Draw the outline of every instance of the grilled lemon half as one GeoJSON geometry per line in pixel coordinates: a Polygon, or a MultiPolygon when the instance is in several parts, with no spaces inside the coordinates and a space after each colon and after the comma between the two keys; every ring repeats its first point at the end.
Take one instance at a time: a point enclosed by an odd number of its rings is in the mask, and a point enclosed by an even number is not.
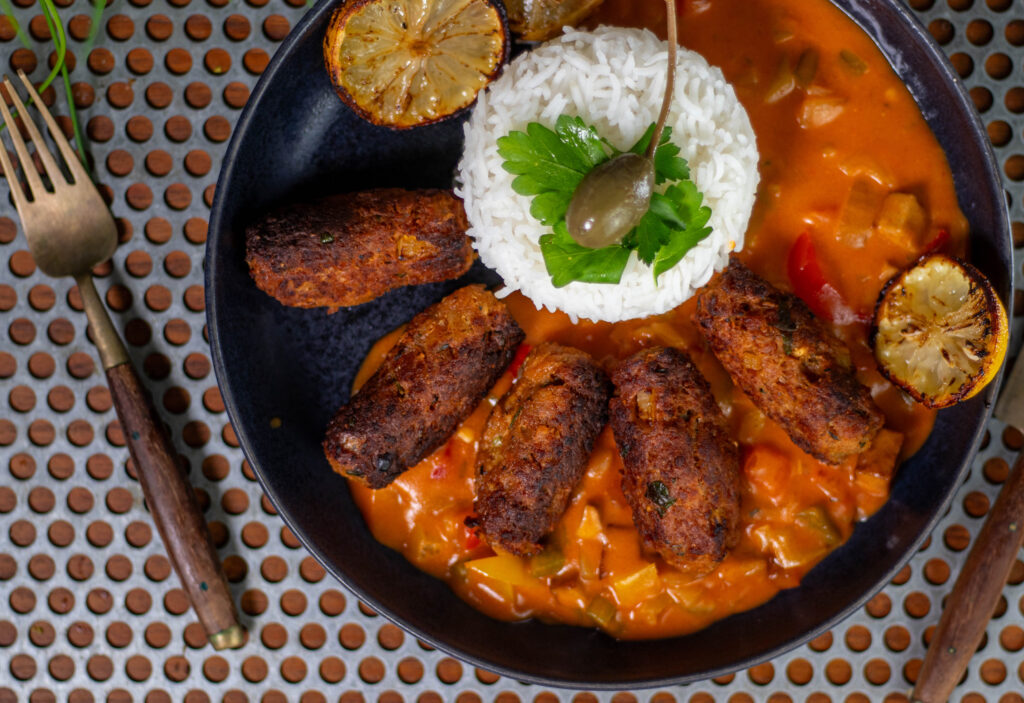
{"type": "Polygon", "coordinates": [[[496,0],[347,0],[332,15],[324,41],[325,62],[335,88],[342,99],[363,118],[375,124],[403,129],[440,121],[470,106],[481,89],[497,76],[508,53],[508,31],[503,8],[496,0]]]}
{"type": "Polygon", "coordinates": [[[996,376],[1006,353],[1009,335],[1005,309],[988,280],[972,265],[941,254],[933,254],[922,259],[915,266],[896,275],[884,287],[875,310],[872,337],[875,356],[883,373],[916,400],[931,408],[947,407],[978,393],[996,376]]]}

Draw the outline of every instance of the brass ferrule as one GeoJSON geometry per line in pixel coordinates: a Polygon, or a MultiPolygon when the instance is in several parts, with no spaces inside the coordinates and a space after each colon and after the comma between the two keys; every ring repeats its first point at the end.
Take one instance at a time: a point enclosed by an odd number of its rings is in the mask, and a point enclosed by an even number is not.
{"type": "Polygon", "coordinates": [[[238,649],[245,643],[246,637],[246,630],[237,624],[234,624],[217,633],[208,636],[209,641],[215,650],[232,649],[238,649]]]}
{"type": "Polygon", "coordinates": [[[105,370],[128,362],[129,358],[125,347],[95,287],[91,274],[85,273],[75,277],[92,333],[93,342],[97,348],[101,362],[105,370]]]}

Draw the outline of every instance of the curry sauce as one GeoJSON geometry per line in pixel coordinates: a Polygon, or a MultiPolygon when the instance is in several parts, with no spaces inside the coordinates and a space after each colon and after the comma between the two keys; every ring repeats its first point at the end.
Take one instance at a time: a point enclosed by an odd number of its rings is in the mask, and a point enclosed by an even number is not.
{"type": "MultiPolygon", "coordinates": [[[[540,311],[525,297],[514,293],[505,300],[527,337],[514,363],[444,446],[385,488],[374,490],[351,480],[352,492],[375,537],[432,575],[446,580],[464,600],[500,619],[537,618],[604,629],[619,638],[654,638],[689,633],[735,612],[749,609],[790,587],[887,500],[894,467],[865,464],[852,457],[837,465],[823,464],[801,450],[739,390],[704,345],[693,322],[694,299],[663,315],[618,323],[571,322],[565,314],[540,311]],[[712,573],[694,580],[643,549],[621,488],[622,463],[609,427],[599,435],[584,476],[545,550],[530,558],[495,552],[465,524],[473,509],[473,480],[478,440],[493,405],[510,387],[527,348],[549,340],[583,349],[606,366],[643,348],[660,345],[685,349],[707,381],[742,452],[740,542],[712,573]]],[[[930,433],[935,413],[910,401],[879,374],[868,342],[868,323],[877,294],[889,276],[933,248],[963,254],[968,226],[957,205],[951,174],[943,153],[907,91],[867,36],[827,0],[683,0],[680,4],[680,42],[722,68],[748,112],[759,141],[761,184],[741,257],[754,271],[779,287],[812,297],[826,289],[833,328],[851,349],[857,375],[886,415],[886,429],[904,434],[902,459],[918,449],[930,433]]],[[[662,3],[606,0],[593,22],[663,29],[662,3]]],[[[377,342],[356,378],[356,388],[368,378],[397,337],[397,331],[377,342]]]]}

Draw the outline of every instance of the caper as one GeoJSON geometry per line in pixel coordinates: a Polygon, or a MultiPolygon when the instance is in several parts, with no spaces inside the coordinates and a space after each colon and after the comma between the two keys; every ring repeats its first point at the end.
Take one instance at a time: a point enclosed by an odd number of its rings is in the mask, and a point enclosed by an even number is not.
{"type": "Polygon", "coordinates": [[[654,166],[652,159],[627,151],[597,166],[583,178],[572,197],[566,215],[566,223],[569,233],[576,242],[585,247],[599,248],[619,243],[640,221],[648,210],[655,180],[654,166]]]}
{"type": "Polygon", "coordinates": [[[648,210],[655,182],[654,154],[661,138],[670,107],[675,79],[677,35],[675,0],[666,0],[669,50],[665,91],[659,116],[646,152],[643,156],[630,152],[620,154],[594,168],[581,180],[570,201],[566,214],[566,226],[571,237],[583,247],[598,248],[618,244],[638,224],[648,210]]]}

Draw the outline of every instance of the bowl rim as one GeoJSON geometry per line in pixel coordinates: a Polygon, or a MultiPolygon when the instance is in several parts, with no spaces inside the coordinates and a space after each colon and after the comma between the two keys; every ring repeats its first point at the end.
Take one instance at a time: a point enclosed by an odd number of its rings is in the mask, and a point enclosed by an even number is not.
{"type": "MultiPolygon", "coordinates": [[[[252,447],[249,429],[236,420],[240,415],[225,365],[218,323],[218,305],[207,304],[206,315],[213,366],[227,412],[242,451],[263,490],[285,524],[310,554],[351,593],[386,619],[422,641],[464,662],[514,680],[555,688],[585,688],[590,690],[609,691],[687,684],[738,671],[775,658],[802,645],[835,627],[883,589],[918,552],[921,544],[928,539],[954,499],[977,455],[1008,361],[983,393],[982,418],[947,494],[903,556],[870,589],[818,625],[796,638],[734,663],[696,674],[637,681],[590,681],[533,674],[499,664],[452,646],[414,625],[395,616],[388,607],[338,571],[295,522],[268,481],[252,447]]],[[[237,120],[219,170],[204,255],[206,291],[211,300],[217,295],[218,259],[210,253],[226,224],[224,220],[224,187],[232,179],[237,155],[264,95],[275,81],[288,56],[303,42],[320,39],[308,36],[312,28],[344,0],[318,0],[315,6],[307,11],[278,48],[267,67],[258,80],[237,120]]],[[[929,62],[941,73],[944,81],[953,86],[957,109],[968,116],[971,130],[970,138],[981,147],[988,188],[1002,194],[1003,188],[994,150],[989,140],[980,138],[985,132],[982,121],[962,82],[931,35],[907,6],[897,0],[879,0],[890,6],[914,37],[920,49],[927,53],[929,62]]],[[[872,39],[899,77],[900,72],[870,29],[842,3],[856,4],[856,0],[828,0],[872,39]]],[[[1010,241],[1010,213],[1004,198],[1001,209],[1004,229],[1000,238],[1010,241]]],[[[1003,300],[1009,319],[1013,316],[1012,256],[1009,289],[1003,300]]]]}

